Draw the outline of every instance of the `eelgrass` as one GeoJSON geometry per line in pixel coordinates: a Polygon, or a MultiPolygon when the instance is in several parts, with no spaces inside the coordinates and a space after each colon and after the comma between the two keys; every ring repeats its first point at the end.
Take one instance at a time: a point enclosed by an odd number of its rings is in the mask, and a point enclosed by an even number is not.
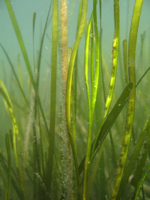
{"type": "Polygon", "coordinates": [[[68,72],[67,83],[66,100],[67,108],[66,106],[67,118],[67,123],[69,135],[71,132],[71,92],[72,80],[73,70],[75,62],[76,55],[79,44],[83,33],[85,24],[87,8],[87,0],[82,0],[80,4],[81,9],[80,7],[81,12],[80,17],[81,21],[79,23],[78,27],[77,36],[72,52],[69,65],[68,72]]]}
{"type": "Polygon", "coordinates": [[[10,144],[8,132],[5,136],[5,141],[7,152],[8,166],[8,180],[7,187],[5,195],[5,200],[9,200],[10,199],[11,187],[11,159],[10,144]]]}
{"type": "MultiPolygon", "coordinates": [[[[11,100],[11,99],[5,86],[3,82],[0,79],[0,93],[3,97],[5,105],[6,105],[6,109],[8,109],[10,113],[12,119],[13,129],[13,143],[15,158],[16,163],[16,167],[19,168],[18,159],[17,141],[19,138],[19,132],[17,123],[13,108],[13,106],[11,100]]],[[[9,148],[7,145],[7,150],[8,152],[8,148],[9,148]]]]}
{"type": "MultiPolygon", "coordinates": [[[[129,158],[127,157],[131,138],[131,133],[135,131],[133,125],[134,119],[136,92],[136,88],[146,76],[149,71],[150,67],[145,71],[136,84],[135,67],[135,58],[138,28],[143,0],[136,0],[132,20],[128,48],[128,57],[127,54],[127,40],[123,40],[124,74],[126,86],[121,90],[119,99],[115,93],[115,84],[117,77],[117,66],[121,67],[120,61],[118,64],[118,54],[120,60],[122,54],[119,49],[120,31],[120,25],[119,0],[114,0],[114,36],[112,48],[112,70],[110,75],[103,55],[102,40],[102,1],[93,0],[93,6],[86,30],[85,25],[87,18],[87,12],[88,0],[81,0],[78,15],[77,32],[75,42],[73,47],[68,47],[67,3],[66,0],[61,0],[61,8],[59,12],[59,2],[55,0],[51,1],[46,20],[41,40],[36,65],[34,51],[33,52],[33,69],[31,67],[20,30],[13,9],[9,0],[5,1],[28,72],[29,81],[32,86],[28,92],[31,96],[31,101],[25,93],[22,82],[22,75],[20,69],[20,57],[18,57],[18,76],[7,52],[1,44],[1,47],[11,67],[16,82],[21,95],[24,112],[24,116],[27,112],[29,116],[25,129],[16,114],[23,111],[19,111],[20,105],[14,103],[14,97],[8,92],[4,83],[0,81],[0,93],[10,114],[13,126],[13,130],[5,136],[7,159],[0,149],[0,159],[1,169],[6,175],[6,181],[3,177],[3,188],[5,195],[3,195],[6,200],[11,198],[24,200],[29,199],[39,200],[60,199],[81,199],[86,200],[95,195],[92,199],[103,199],[107,196],[108,200],[112,191],[112,199],[129,198],[129,195],[124,192],[126,188],[130,186],[129,192],[133,199],[137,199],[141,185],[144,184],[143,178],[148,177],[149,164],[145,171],[150,146],[149,127],[149,116],[147,119],[139,137],[135,135],[138,140],[131,150],[129,158]],[[42,105],[40,93],[40,75],[43,47],[49,20],[49,16],[52,11],[52,27],[51,68],[50,97],[49,101],[50,105],[50,119],[47,119],[42,105]],[[127,116],[124,140],[118,167],[116,167],[116,162],[117,158],[116,153],[120,145],[114,138],[121,134],[116,127],[115,132],[113,127],[121,126],[121,119],[117,117],[122,114],[127,109],[127,116]],[[84,79],[86,87],[86,92],[82,95],[78,72],[80,72],[78,61],[80,57],[79,52],[80,41],[85,31],[84,65],[84,79]],[[114,177],[107,178],[109,170],[109,158],[111,158],[115,164],[111,164],[111,170],[117,172],[116,180],[113,190],[107,187],[109,178],[112,186],[114,177]],[[57,105],[57,83],[62,84],[60,97],[61,105],[57,105]],[[109,83],[108,96],[104,90],[107,86],[105,82],[105,72],[109,83]],[[100,6],[100,32],[98,24],[98,2],[100,6]],[[57,75],[59,64],[61,65],[62,74],[59,78],[58,73],[57,75]],[[85,99],[83,95],[88,96],[83,108],[81,103],[85,99]],[[108,142],[107,136],[110,131],[111,146],[108,142]],[[61,113],[59,118],[57,111],[60,106],[61,113]],[[62,125],[58,131],[58,126],[59,120],[62,125]],[[132,180],[128,184],[128,180],[133,175],[132,180]],[[19,154],[23,149],[23,157],[19,154]],[[107,152],[112,148],[112,154],[107,152]],[[128,65],[129,75],[127,72],[127,61],[128,65]],[[65,144],[60,146],[60,141],[65,144]],[[84,123],[88,124],[84,128],[84,123]],[[78,143],[83,145],[79,147],[78,143]],[[144,169],[144,175],[141,174],[144,169]],[[97,122],[97,118],[101,119],[97,122]],[[14,193],[14,197],[10,196],[14,193]],[[82,149],[85,149],[84,154],[82,149]],[[138,157],[140,153],[141,158],[138,157]]],[[[36,19],[36,12],[33,15],[33,51],[34,49],[34,43],[36,19]]],[[[144,58],[143,50],[141,49],[142,58],[144,58]]]]}
{"type": "Polygon", "coordinates": [[[53,163],[54,145],[55,139],[54,141],[55,131],[55,124],[56,116],[55,118],[56,110],[56,86],[57,68],[57,19],[55,23],[55,21],[58,17],[58,4],[57,0],[53,0],[53,4],[52,27],[52,64],[51,75],[52,73],[51,80],[51,86],[50,105],[50,121],[49,144],[48,157],[46,169],[47,175],[45,175],[46,180],[46,184],[48,191],[50,190],[51,186],[52,179],[53,163]]]}
{"type": "Polygon", "coordinates": [[[14,13],[10,2],[9,0],[5,0],[6,5],[9,13],[10,17],[11,20],[15,31],[18,42],[20,46],[20,48],[22,52],[23,57],[26,64],[26,65],[30,78],[32,84],[37,96],[39,107],[41,111],[43,118],[47,131],[48,133],[48,129],[44,113],[42,107],[37,91],[37,90],[34,79],[33,74],[32,72],[30,63],[28,57],[24,43],[22,37],[17,21],[14,13]]]}
{"type": "Polygon", "coordinates": [[[143,183],[150,169],[150,164],[149,164],[143,176],[140,181],[136,190],[135,197],[134,199],[137,200],[138,198],[139,193],[143,183]]]}
{"type": "Polygon", "coordinates": [[[127,61],[127,40],[125,40],[127,39],[123,40],[123,53],[124,67],[125,81],[126,85],[128,82],[128,74],[127,61]]]}
{"type": "Polygon", "coordinates": [[[117,171],[116,179],[112,194],[112,200],[115,199],[116,199],[117,195],[120,185],[121,180],[123,175],[125,165],[127,157],[129,146],[131,138],[131,135],[133,127],[134,115],[135,109],[136,89],[136,84],[135,65],[135,55],[136,49],[137,35],[140,17],[143,1],[144,0],[136,0],[135,3],[132,19],[131,27],[130,32],[129,42],[128,59],[128,64],[129,78],[129,82],[133,84],[133,87],[130,93],[128,105],[125,132],[123,144],[121,154],[117,171]]]}

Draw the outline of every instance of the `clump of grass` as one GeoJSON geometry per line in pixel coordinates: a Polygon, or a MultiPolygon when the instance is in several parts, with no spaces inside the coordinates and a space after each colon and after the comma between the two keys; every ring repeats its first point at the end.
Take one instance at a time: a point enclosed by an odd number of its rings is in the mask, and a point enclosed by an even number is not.
{"type": "MultiPolygon", "coordinates": [[[[149,113],[141,133],[134,134],[135,128],[138,124],[134,119],[136,96],[136,89],[149,72],[150,66],[136,83],[135,63],[137,38],[139,23],[143,0],[136,0],[134,8],[129,37],[129,45],[127,38],[123,40],[123,53],[119,47],[120,40],[120,5],[119,0],[114,0],[114,38],[112,42],[112,66],[111,75],[109,75],[108,67],[105,61],[102,43],[103,39],[102,34],[102,0],[93,0],[93,6],[89,21],[87,17],[88,0],[81,0],[78,12],[78,21],[76,29],[77,33],[73,47],[68,48],[68,25],[67,0],[61,0],[60,5],[57,0],[50,1],[50,4],[43,32],[37,57],[37,65],[35,62],[35,55],[33,51],[33,66],[31,66],[20,29],[17,22],[10,0],[5,0],[5,2],[28,73],[29,81],[27,95],[22,82],[22,74],[20,68],[21,63],[20,61],[21,57],[18,57],[18,76],[6,50],[0,43],[0,45],[8,61],[17,84],[15,92],[20,92],[21,101],[20,105],[14,101],[14,96],[7,89],[4,83],[0,80],[0,92],[12,121],[12,131],[6,134],[5,138],[6,154],[0,150],[0,174],[2,178],[0,185],[4,198],[8,200],[12,198],[15,199],[27,200],[76,199],[116,199],[137,199],[138,197],[146,195],[143,188],[141,196],[140,191],[140,187],[144,188],[144,179],[149,181],[149,176],[148,171],[150,167],[147,163],[149,156],[150,143],[149,130],[150,132],[149,113]],[[42,101],[43,97],[40,88],[40,76],[43,47],[51,12],[52,14],[52,21],[51,74],[49,90],[50,90],[49,107],[42,101]],[[82,93],[82,86],[79,79],[80,65],[79,61],[80,57],[79,50],[82,36],[85,41],[84,54],[84,80],[87,91],[82,93]],[[119,99],[117,96],[115,88],[119,88],[116,84],[118,66],[122,67],[118,60],[122,58],[123,54],[124,64],[124,76],[125,87],[121,89],[119,99]],[[124,112],[127,112],[125,130],[120,158],[119,159],[120,146],[122,143],[118,138],[121,134],[123,121],[117,116],[121,116],[125,122],[124,112]],[[106,97],[106,92],[105,73],[107,73],[108,89],[108,94],[106,97]],[[97,8],[99,4],[100,8],[100,31],[97,8]],[[28,116],[27,123],[23,125],[22,120],[28,116]],[[60,100],[57,99],[58,91],[57,86],[61,88],[59,95],[60,100]],[[113,183],[115,175],[117,180],[113,183]],[[134,143],[129,142],[134,138],[134,143]],[[61,75],[57,74],[61,69],[61,75]],[[45,114],[49,112],[49,117],[45,114]],[[28,97],[31,93],[31,99],[28,97]],[[56,113],[59,109],[60,113],[56,113]],[[115,164],[119,161],[119,165],[115,164]],[[83,36],[85,32],[85,39],[83,36]]],[[[33,50],[34,48],[34,42],[36,19],[36,13],[33,13],[33,50]]],[[[142,46],[141,51],[142,60],[144,59],[143,48],[142,46]]],[[[146,102],[144,107],[148,108],[146,102]]],[[[71,5],[74,6],[74,0],[71,5]]]]}
{"type": "Polygon", "coordinates": [[[131,135],[133,127],[134,115],[135,109],[136,89],[136,84],[135,65],[135,56],[136,48],[137,36],[138,28],[143,1],[135,1],[135,4],[133,13],[131,26],[130,33],[129,42],[128,61],[129,81],[130,82],[133,84],[133,87],[130,93],[128,105],[127,114],[126,125],[125,129],[125,133],[122,150],[119,162],[119,165],[117,169],[117,173],[116,180],[112,195],[112,199],[116,199],[117,195],[120,185],[121,180],[123,175],[125,165],[127,157],[129,146],[131,138],[131,135]]]}

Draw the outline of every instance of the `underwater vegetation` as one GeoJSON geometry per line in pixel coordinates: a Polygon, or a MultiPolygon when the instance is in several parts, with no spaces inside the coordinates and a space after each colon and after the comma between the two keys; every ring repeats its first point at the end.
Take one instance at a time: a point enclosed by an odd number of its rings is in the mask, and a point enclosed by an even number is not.
{"type": "MultiPolygon", "coordinates": [[[[32,28],[33,38],[33,62],[30,61],[28,52],[10,0],[5,0],[5,4],[22,55],[18,55],[18,73],[8,53],[0,40],[0,47],[7,60],[11,74],[10,87],[5,79],[0,78],[0,98],[4,100],[0,104],[5,123],[0,123],[0,135],[5,134],[4,146],[0,150],[0,199],[11,200],[89,200],[100,199],[123,200],[150,199],[150,140],[149,89],[148,77],[150,68],[147,63],[143,72],[135,65],[142,66],[145,58],[144,43],[146,31],[141,34],[141,49],[138,49],[139,62],[137,64],[137,41],[143,0],[135,0],[131,18],[127,22],[130,26],[130,30],[122,41],[121,37],[120,0],[113,0],[113,17],[114,25],[111,56],[111,67],[107,64],[103,50],[103,28],[102,24],[104,14],[102,8],[103,0],[92,0],[92,11],[88,20],[87,13],[89,0],[79,0],[79,9],[75,11],[78,16],[75,41],[72,47],[68,46],[69,30],[67,0],[49,0],[49,7],[46,20],[42,32],[38,51],[35,55],[35,30],[37,14],[33,12],[32,28]],[[49,54],[50,61],[46,63],[50,72],[46,72],[47,76],[41,76],[43,64],[44,40],[48,40],[52,49],[49,54]],[[24,84],[21,66],[23,61],[28,73],[24,84]],[[81,40],[84,54],[80,53],[81,40]],[[3,134],[3,126],[8,130],[3,134]],[[81,64],[80,59],[85,60],[81,64]]],[[[2,62],[3,76],[7,77],[6,64],[2,62]]],[[[76,1],[72,0],[72,9],[76,1]]]]}

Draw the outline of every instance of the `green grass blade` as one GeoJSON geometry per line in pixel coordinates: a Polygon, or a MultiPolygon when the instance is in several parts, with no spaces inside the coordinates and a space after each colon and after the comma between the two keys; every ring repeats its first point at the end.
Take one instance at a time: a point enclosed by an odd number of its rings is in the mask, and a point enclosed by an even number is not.
{"type": "Polygon", "coordinates": [[[92,111],[90,95],[89,82],[88,76],[89,77],[88,65],[89,67],[88,63],[89,47],[90,34],[92,22],[93,16],[91,16],[88,27],[87,32],[86,40],[85,51],[85,82],[87,90],[88,107],[89,116],[88,123],[89,123],[88,130],[88,138],[86,154],[84,169],[84,173],[83,186],[83,199],[86,199],[87,193],[87,185],[88,175],[88,171],[90,166],[90,162],[91,146],[92,134],[93,120],[92,111]]]}
{"type": "MultiPolygon", "coordinates": [[[[97,4],[96,0],[94,2],[94,12],[93,10],[94,21],[95,35],[96,49],[95,68],[95,72],[93,81],[94,82],[92,90],[93,92],[92,91],[91,106],[92,114],[92,118],[94,117],[94,113],[97,96],[97,92],[99,83],[99,77],[100,61],[100,56],[99,41],[99,36],[97,24],[97,21],[96,2],[97,4]]],[[[93,119],[92,120],[93,122],[93,119]]]]}
{"type": "MultiPolygon", "coordinates": [[[[102,140],[104,140],[104,139],[114,123],[118,116],[121,111],[126,103],[129,97],[130,92],[132,88],[132,83],[128,84],[122,93],[112,110],[106,119],[102,127],[100,132],[99,132],[97,141],[95,147],[96,148],[94,150],[95,152],[99,145],[99,143],[102,144],[102,140]]],[[[81,174],[83,170],[84,166],[85,159],[84,157],[79,166],[79,174],[81,174]]],[[[94,142],[93,143],[94,145],[94,142]]]]}
{"type": "Polygon", "coordinates": [[[145,172],[138,185],[135,196],[134,200],[138,200],[138,195],[142,186],[147,175],[150,169],[150,164],[149,164],[145,172]]]}
{"type": "MultiPolygon", "coordinates": [[[[134,150],[128,165],[125,169],[124,175],[121,181],[120,187],[118,192],[117,199],[118,200],[119,200],[124,191],[126,185],[134,167],[134,163],[135,163],[138,157],[140,152],[146,136],[146,130],[149,125],[149,120],[150,120],[148,116],[148,119],[147,119],[141,134],[134,150]]],[[[144,73],[139,80],[136,85],[136,87],[139,85],[149,70],[150,68],[150,66],[144,73]]]]}
{"type": "Polygon", "coordinates": [[[135,67],[135,55],[136,49],[137,35],[139,24],[140,17],[143,1],[144,0],[136,0],[135,3],[132,19],[131,27],[130,31],[129,44],[128,57],[129,77],[129,82],[134,84],[131,92],[129,98],[127,113],[126,125],[125,130],[125,134],[122,149],[118,167],[117,170],[116,180],[114,186],[112,193],[112,200],[115,200],[117,196],[121,181],[123,174],[126,161],[129,147],[131,136],[133,126],[134,116],[135,105],[136,91],[136,86],[135,67]]]}
{"type": "Polygon", "coordinates": [[[8,165],[8,175],[7,173],[8,179],[7,177],[8,182],[6,191],[5,196],[5,200],[9,200],[10,199],[11,185],[11,154],[10,149],[9,136],[7,133],[5,136],[5,143],[7,152],[7,156],[8,162],[7,161],[8,165]]]}
{"type": "Polygon", "coordinates": [[[70,139],[73,141],[71,143],[73,155],[74,159],[76,174],[77,184],[79,197],[77,198],[82,199],[81,194],[80,180],[78,168],[77,150],[76,137],[76,118],[77,114],[76,116],[77,104],[77,64],[78,56],[76,57],[75,68],[74,79],[73,96],[72,94],[73,98],[73,102],[75,103],[72,103],[72,108],[73,106],[72,111],[73,115],[72,120],[72,124],[73,134],[70,135],[70,139]]]}
{"type": "MultiPolygon", "coordinates": [[[[105,105],[104,117],[103,117],[100,128],[99,127],[99,132],[100,132],[102,124],[103,124],[107,115],[108,114],[112,99],[115,85],[116,77],[117,68],[118,62],[119,43],[119,12],[119,0],[114,0],[114,14],[115,26],[115,30],[113,42],[112,55],[112,69],[110,81],[109,85],[109,89],[108,94],[105,105]]],[[[97,140],[96,138],[92,151],[92,155],[93,154],[97,140]]],[[[97,137],[98,139],[98,134],[97,137]]]]}
{"type": "Polygon", "coordinates": [[[128,74],[127,61],[127,39],[124,39],[123,42],[123,55],[124,67],[124,71],[125,77],[124,75],[125,79],[125,82],[127,85],[128,81],[128,74]]]}
{"type": "Polygon", "coordinates": [[[13,107],[10,97],[5,86],[1,80],[0,81],[0,92],[3,97],[5,104],[9,111],[12,119],[13,125],[13,140],[14,150],[16,165],[17,169],[19,167],[18,164],[18,157],[17,146],[16,142],[18,137],[19,137],[19,131],[16,119],[14,114],[13,107]]]}
{"type": "Polygon", "coordinates": [[[50,195],[48,191],[42,178],[38,173],[35,173],[35,174],[39,181],[46,194],[49,199],[50,199],[50,195]]]}
{"type": "MultiPolygon", "coordinates": [[[[24,194],[22,188],[21,189],[20,184],[18,180],[14,178],[14,177],[11,172],[11,177],[12,187],[14,187],[14,190],[15,188],[17,195],[18,193],[18,197],[22,200],[25,200],[24,194]]],[[[2,167],[4,172],[5,172],[6,175],[8,175],[8,167],[6,163],[5,159],[0,149],[0,159],[1,167],[2,167]]],[[[12,168],[11,171],[13,172],[12,168]]]]}
{"type": "Polygon", "coordinates": [[[67,122],[68,132],[71,132],[71,94],[72,82],[72,78],[74,66],[76,55],[81,38],[82,37],[85,25],[86,16],[87,10],[87,2],[89,1],[85,0],[82,0],[80,4],[81,6],[82,4],[81,11],[81,16],[80,20],[81,19],[78,27],[78,31],[76,40],[73,48],[70,60],[68,72],[67,83],[66,100],[66,104],[67,122]]]}
{"type": "Polygon", "coordinates": [[[54,148],[55,127],[56,106],[56,86],[57,68],[57,44],[58,36],[57,38],[58,21],[57,23],[58,15],[58,2],[57,0],[53,0],[53,5],[52,24],[52,53],[51,57],[52,61],[51,78],[51,86],[50,111],[50,125],[49,144],[48,157],[47,168],[46,187],[50,190],[52,179],[53,164],[54,148]]]}
{"type": "MultiPolygon", "coordinates": [[[[35,81],[37,94],[36,95],[38,94],[39,81],[40,75],[40,69],[42,54],[43,44],[45,36],[47,26],[50,12],[52,3],[51,1],[49,8],[45,24],[43,32],[42,37],[40,44],[40,50],[39,48],[38,58],[37,67],[35,71],[35,81]]],[[[34,143],[32,143],[36,146],[34,147],[35,149],[35,158],[37,162],[38,169],[38,173],[41,174],[41,168],[39,154],[40,156],[39,152],[37,136],[37,132],[34,124],[33,129],[33,133],[35,140],[34,138],[34,143]]],[[[35,117],[34,121],[36,121],[38,115],[39,118],[38,109],[38,103],[39,99],[37,99],[34,95],[34,101],[35,101],[34,105],[35,113],[34,117],[35,117]]],[[[35,19],[35,15],[33,15],[33,35],[34,33],[35,19]]],[[[51,129],[53,125],[55,128],[55,123],[52,125],[50,125],[50,129],[51,129]]],[[[41,189],[40,187],[39,193],[41,193],[41,189]]],[[[33,36],[33,41],[34,39],[34,34],[33,36]]],[[[39,125],[40,127],[40,124],[39,125]]]]}
{"type": "Polygon", "coordinates": [[[32,84],[36,94],[38,101],[38,102],[42,115],[45,125],[48,135],[49,133],[49,132],[45,117],[42,107],[40,99],[38,95],[37,89],[36,85],[34,81],[33,74],[32,72],[30,63],[28,57],[25,46],[23,40],[18,24],[13,10],[12,6],[10,2],[10,0],[5,0],[5,1],[9,15],[15,32],[16,36],[18,40],[19,45],[24,59],[26,65],[30,78],[32,84]]]}
{"type": "Polygon", "coordinates": [[[136,191],[138,187],[140,181],[141,181],[143,169],[146,162],[147,156],[150,146],[150,138],[147,144],[146,142],[146,145],[144,145],[145,151],[142,155],[142,159],[141,157],[140,162],[136,170],[135,175],[131,181],[131,186],[132,184],[135,188],[135,192],[132,198],[133,199],[135,199],[136,191]]]}
{"type": "Polygon", "coordinates": [[[95,149],[96,151],[96,149],[99,145],[100,144],[102,143],[107,135],[107,134],[111,128],[119,114],[123,108],[127,101],[129,97],[130,92],[132,88],[132,83],[131,83],[126,86],[128,87],[126,87],[118,100],[110,113],[106,119],[103,125],[99,134],[98,139],[96,143],[94,151],[95,149]]]}
{"type": "Polygon", "coordinates": [[[13,25],[17,39],[18,39],[18,42],[20,46],[24,59],[28,70],[28,74],[29,73],[32,84],[35,85],[34,82],[34,80],[30,64],[27,53],[25,47],[21,33],[17,22],[16,17],[13,10],[12,6],[10,2],[10,0],[5,0],[5,1],[9,15],[13,25]]]}
{"type": "MultiPolygon", "coordinates": [[[[33,15],[33,24],[32,28],[33,34],[33,59],[34,71],[35,73],[35,60],[34,47],[34,38],[35,26],[36,16],[36,12],[34,12],[33,15]]],[[[28,90],[29,94],[30,94],[30,91],[29,92],[28,90]]],[[[29,86],[29,91],[30,89],[30,88],[29,86]]],[[[30,83],[31,85],[31,82],[30,83]]]]}
{"type": "Polygon", "coordinates": [[[81,0],[80,5],[80,12],[79,10],[80,19],[78,18],[79,19],[77,29],[77,37],[74,45],[73,48],[69,64],[67,80],[66,97],[66,114],[67,128],[69,135],[70,139],[71,138],[70,142],[71,142],[72,149],[74,152],[74,158],[76,167],[77,181],[78,185],[79,180],[78,180],[79,178],[77,166],[76,152],[75,147],[75,142],[73,141],[73,137],[71,134],[71,106],[72,88],[73,76],[73,72],[76,56],[78,49],[79,44],[82,37],[85,25],[86,16],[87,10],[87,0],[81,0]]]}
{"type": "Polygon", "coordinates": [[[113,42],[112,55],[112,69],[110,81],[109,88],[109,90],[105,105],[105,111],[103,121],[104,121],[107,115],[111,104],[114,88],[115,86],[116,76],[118,61],[119,44],[119,29],[120,25],[118,24],[120,24],[119,19],[119,0],[114,0],[114,16],[115,26],[115,30],[113,42]]]}
{"type": "Polygon", "coordinates": [[[33,15],[33,27],[32,25],[33,29],[33,37],[34,39],[34,34],[35,26],[36,14],[36,12],[34,12],[33,15]]]}
{"type": "Polygon", "coordinates": [[[121,194],[122,195],[127,184],[130,176],[134,168],[135,164],[135,163],[138,158],[144,142],[146,137],[148,127],[150,126],[150,117],[147,118],[149,119],[147,119],[143,129],[139,138],[137,142],[131,157],[127,166],[125,169],[123,178],[122,178],[120,186],[117,197],[117,200],[119,200],[121,198],[121,194]]]}
{"type": "Polygon", "coordinates": [[[44,29],[41,41],[40,46],[39,54],[38,58],[37,69],[37,78],[36,76],[37,80],[36,78],[37,90],[38,90],[39,81],[40,69],[41,60],[42,56],[42,52],[43,44],[45,36],[46,30],[48,23],[48,21],[49,17],[52,4],[52,2],[51,0],[51,4],[50,4],[47,16],[44,29]]]}
{"type": "Polygon", "coordinates": [[[10,65],[15,78],[21,92],[22,96],[23,96],[25,101],[28,107],[29,105],[29,103],[23,90],[17,75],[14,69],[14,67],[6,51],[4,47],[0,44],[1,47],[6,56],[7,59],[10,65]]]}
{"type": "Polygon", "coordinates": [[[23,88],[23,84],[21,70],[21,66],[20,59],[20,55],[18,55],[18,71],[19,81],[22,88],[23,88]]]}
{"type": "MultiPolygon", "coordinates": [[[[18,77],[21,88],[23,89],[23,83],[22,79],[21,66],[20,59],[20,55],[18,55],[18,77]]],[[[25,107],[25,100],[23,95],[21,95],[23,107],[25,107]]]]}
{"type": "MultiPolygon", "coordinates": [[[[89,110],[89,127],[88,138],[86,155],[85,162],[84,171],[83,190],[83,199],[86,199],[87,193],[88,174],[88,173],[90,166],[91,149],[92,139],[92,133],[94,117],[95,106],[97,97],[97,94],[99,82],[99,71],[100,65],[99,67],[100,62],[100,58],[99,53],[100,55],[99,48],[99,37],[97,23],[97,14],[96,7],[97,1],[95,0],[93,2],[93,16],[91,16],[90,21],[88,27],[86,40],[85,53],[85,81],[87,89],[87,93],[89,110]],[[93,66],[91,71],[92,73],[92,82],[91,86],[92,90],[91,97],[91,101],[90,98],[90,94],[88,82],[89,82],[88,79],[89,73],[88,73],[89,47],[90,34],[91,30],[92,20],[94,16],[94,23],[96,50],[95,64],[95,68],[93,66]],[[94,69],[95,71],[95,73],[94,74],[94,69]]],[[[92,51],[93,53],[94,49],[92,49],[92,51]]],[[[94,64],[92,63],[91,63],[92,65],[94,64]]]]}
{"type": "Polygon", "coordinates": [[[147,157],[148,151],[149,153],[150,143],[150,126],[148,126],[147,129],[147,136],[149,137],[146,137],[146,140],[143,146],[144,146],[143,152],[144,151],[141,156],[141,160],[140,158],[139,163],[135,172],[134,176],[131,181],[131,185],[133,185],[136,189],[137,187],[137,186],[141,178],[143,169],[144,168],[147,157]]]}
{"type": "Polygon", "coordinates": [[[93,93],[94,83],[94,50],[95,52],[94,43],[94,35],[93,24],[92,22],[91,30],[91,34],[90,37],[91,35],[90,41],[91,39],[90,43],[91,53],[91,64],[90,68],[91,80],[91,95],[93,93]]]}
{"type": "Polygon", "coordinates": [[[145,76],[148,72],[150,70],[150,66],[144,73],[138,81],[136,85],[136,87],[137,87],[145,76]]]}

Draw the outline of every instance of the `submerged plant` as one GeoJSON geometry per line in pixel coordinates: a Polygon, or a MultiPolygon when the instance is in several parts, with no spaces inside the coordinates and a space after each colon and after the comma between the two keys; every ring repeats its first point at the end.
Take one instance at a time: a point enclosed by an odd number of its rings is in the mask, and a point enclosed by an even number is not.
{"type": "MultiPolygon", "coordinates": [[[[40,47],[36,58],[34,51],[35,40],[36,13],[33,13],[33,66],[31,65],[22,35],[10,0],[5,0],[5,4],[7,8],[21,51],[22,57],[18,56],[18,76],[14,66],[4,46],[0,44],[11,68],[14,79],[11,85],[15,84],[15,93],[21,97],[19,103],[6,85],[5,81],[0,80],[0,93],[4,101],[5,107],[11,117],[12,127],[9,128],[5,136],[5,140],[6,152],[0,150],[0,191],[2,191],[1,198],[6,200],[13,199],[29,200],[72,199],[86,200],[89,199],[129,199],[146,198],[145,195],[150,196],[150,192],[145,190],[145,183],[149,181],[149,176],[148,172],[150,168],[148,163],[149,159],[150,139],[150,128],[149,111],[143,127],[140,122],[142,115],[136,116],[136,110],[141,107],[144,116],[142,102],[138,101],[138,89],[140,84],[145,84],[143,80],[148,74],[150,66],[142,75],[136,84],[136,49],[139,24],[143,2],[143,0],[135,0],[129,36],[121,42],[120,4],[119,0],[113,0],[114,22],[114,37],[112,43],[112,63],[111,76],[109,73],[109,68],[105,60],[105,56],[103,52],[103,46],[102,23],[103,19],[102,0],[92,0],[93,6],[89,19],[87,13],[89,2],[85,0],[79,2],[78,18],[75,41],[72,47],[68,46],[69,29],[68,28],[68,17],[71,19],[75,2],[72,2],[72,7],[70,16],[69,17],[66,0],[59,1],[55,0],[51,0],[40,43],[40,47]],[[50,85],[41,91],[41,84],[42,57],[44,42],[47,36],[51,41],[50,64],[51,74],[49,74],[50,85]],[[21,67],[21,58],[23,58],[28,72],[28,92],[23,86],[21,67]],[[121,76],[126,79],[121,81],[122,87],[115,82],[120,78],[116,71],[123,68],[121,76]],[[85,41],[84,52],[80,55],[81,38],[85,41]],[[45,93],[50,95],[47,102],[43,101],[45,93]],[[84,55],[84,68],[79,61],[84,55]],[[125,125],[125,135],[121,136],[123,125],[125,125]],[[52,27],[52,35],[48,30],[49,23],[52,27]],[[119,46],[123,43],[123,51],[119,46]],[[124,67],[120,63],[123,58],[124,67]],[[108,81],[108,94],[106,94],[108,81]],[[82,90],[85,85],[87,90],[82,90]],[[137,129],[138,124],[142,129],[137,129]],[[121,145],[121,154],[119,159],[120,149],[121,145]],[[124,115],[127,111],[126,120],[124,115]],[[142,186],[142,193],[139,192],[142,186]],[[107,78],[104,77],[107,72],[107,78]],[[114,184],[115,175],[116,179],[114,184]]],[[[144,59],[144,44],[142,39],[142,45],[140,53],[141,57],[141,64],[144,59]]],[[[147,110],[148,104],[143,97],[144,106],[147,110]]],[[[142,94],[139,88],[139,94],[142,94]]]]}

